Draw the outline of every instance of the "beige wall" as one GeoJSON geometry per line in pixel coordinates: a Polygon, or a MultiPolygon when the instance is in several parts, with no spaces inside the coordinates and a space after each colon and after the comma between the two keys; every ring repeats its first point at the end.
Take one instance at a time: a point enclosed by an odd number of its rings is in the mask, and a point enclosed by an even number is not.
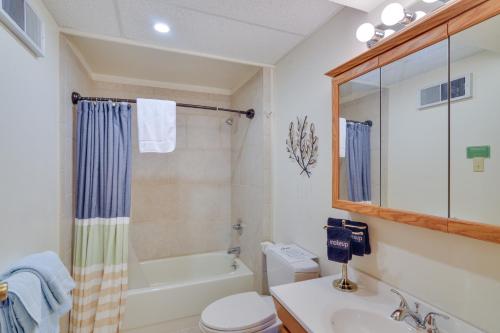
{"type": "Polygon", "coordinates": [[[61,34],[60,41],[60,144],[61,158],[60,163],[61,171],[60,175],[61,179],[60,188],[61,192],[60,220],[60,257],[69,269],[72,261],[72,248],[74,208],[74,160],[76,153],[74,152],[75,140],[75,121],[76,111],[72,103],[70,96],[73,91],[78,92],[84,96],[91,94],[93,90],[94,83],[89,76],[87,72],[73,52],[67,39],[61,34]]]}
{"type": "Polygon", "coordinates": [[[271,239],[271,166],[270,156],[271,140],[270,135],[271,125],[269,112],[271,107],[271,69],[263,69],[231,96],[231,107],[243,110],[254,108],[255,116],[251,121],[245,117],[234,117],[234,123],[231,136],[232,143],[231,156],[232,163],[231,198],[231,222],[236,224],[239,220],[245,225],[241,237],[233,232],[232,246],[241,245],[241,258],[255,274],[255,288],[261,292],[265,289],[262,281],[263,263],[260,242],[271,239]]]}
{"type": "MultiPolygon", "coordinates": [[[[354,39],[356,27],[367,19],[363,14],[346,9],[302,43],[278,63],[275,71],[273,123],[273,207],[274,237],[276,241],[295,242],[320,255],[323,274],[338,272],[339,265],[326,260],[325,235],[322,228],[328,216],[347,217],[348,213],[331,209],[331,81],[322,74],[362,51],[363,45],[354,39]],[[284,144],[290,120],[300,115],[309,115],[311,121],[315,123],[319,139],[319,161],[310,178],[297,176],[295,165],[288,158],[284,144]]],[[[500,245],[408,226],[378,219],[352,215],[353,219],[370,223],[373,251],[372,255],[353,259],[352,265],[363,271],[437,306],[490,332],[500,332],[500,324],[497,317],[500,294],[500,267],[497,263],[500,256],[500,245]]]]}
{"type": "MultiPolygon", "coordinates": [[[[59,147],[61,155],[60,160],[60,189],[61,193],[60,198],[59,223],[60,234],[59,235],[59,255],[66,266],[71,272],[72,256],[73,223],[74,217],[74,166],[73,162],[75,155],[73,149],[75,145],[74,134],[74,123],[76,112],[73,106],[70,96],[73,91],[79,92],[83,95],[88,95],[92,93],[93,83],[87,72],[73,52],[66,38],[61,34],[59,41],[59,57],[60,121],[59,127],[60,133],[59,147]]],[[[61,320],[60,332],[67,332],[69,327],[69,315],[65,315],[61,320]]]]}
{"type": "Polygon", "coordinates": [[[59,167],[59,127],[60,123],[59,112],[59,43],[58,28],[48,12],[39,0],[30,1],[45,25],[45,57],[37,58],[8,30],[0,22],[0,113],[2,118],[0,124],[0,207],[2,214],[0,222],[0,272],[7,265],[26,255],[45,250],[59,251],[59,198],[60,192],[59,167]]]}

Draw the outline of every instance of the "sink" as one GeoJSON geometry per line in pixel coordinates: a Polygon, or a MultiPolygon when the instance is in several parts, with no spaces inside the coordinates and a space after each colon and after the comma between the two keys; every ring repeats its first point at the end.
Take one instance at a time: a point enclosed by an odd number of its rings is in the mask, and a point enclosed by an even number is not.
{"type": "Polygon", "coordinates": [[[333,333],[400,333],[416,332],[415,330],[406,324],[401,322],[397,322],[388,317],[385,317],[377,313],[373,312],[356,309],[341,309],[334,312],[330,318],[332,323],[333,333]]]}

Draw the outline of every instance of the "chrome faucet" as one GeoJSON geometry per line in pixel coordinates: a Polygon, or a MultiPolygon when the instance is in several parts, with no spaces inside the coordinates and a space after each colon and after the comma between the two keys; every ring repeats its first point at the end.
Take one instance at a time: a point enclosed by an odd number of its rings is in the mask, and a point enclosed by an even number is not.
{"type": "Polygon", "coordinates": [[[238,245],[237,247],[233,247],[228,249],[227,253],[229,254],[233,254],[237,257],[239,257],[241,252],[241,249],[238,245]]]}
{"type": "Polygon", "coordinates": [[[397,309],[391,314],[391,319],[398,321],[403,321],[407,318],[411,318],[414,324],[414,327],[423,330],[427,333],[439,333],[439,329],[436,325],[435,319],[436,315],[445,319],[449,319],[449,317],[445,315],[434,312],[429,313],[422,319],[419,313],[419,304],[415,303],[416,307],[415,311],[411,310],[405,298],[396,289],[391,289],[391,293],[392,292],[396,294],[400,297],[400,303],[397,309]]]}

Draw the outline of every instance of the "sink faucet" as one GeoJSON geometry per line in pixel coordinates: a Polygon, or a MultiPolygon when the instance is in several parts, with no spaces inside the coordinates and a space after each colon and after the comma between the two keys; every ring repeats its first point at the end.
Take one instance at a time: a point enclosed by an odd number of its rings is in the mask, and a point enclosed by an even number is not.
{"type": "Polygon", "coordinates": [[[233,254],[237,257],[239,257],[241,252],[241,249],[238,245],[237,247],[233,247],[228,249],[227,253],[229,254],[233,254]]]}
{"type": "Polygon", "coordinates": [[[391,293],[392,292],[396,294],[400,297],[400,303],[398,307],[391,315],[391,319],[398,321],[403,321],[407,318],[411,318],[416,328],[424,330],[427,333],[439,333],[439,329],[436,325],[435,319],[436,315],[445,319],[449,319],[449,317],[443,314],[432,312],[428,313],[423,320],[418,312],[419,305],[416,302],[416,311],[412,311],[409,306],[405,298],[395,289],[391,289],[391,293]]]}

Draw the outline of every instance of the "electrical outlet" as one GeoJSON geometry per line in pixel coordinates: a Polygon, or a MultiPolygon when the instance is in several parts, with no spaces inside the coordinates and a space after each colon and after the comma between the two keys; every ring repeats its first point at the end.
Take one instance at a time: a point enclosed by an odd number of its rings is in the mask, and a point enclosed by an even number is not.
{"type": "Polygon", "coordinates": [[[473,161],[473,171],[476,172],[484,172],[484,158],[474,158],[473,161]]]}

